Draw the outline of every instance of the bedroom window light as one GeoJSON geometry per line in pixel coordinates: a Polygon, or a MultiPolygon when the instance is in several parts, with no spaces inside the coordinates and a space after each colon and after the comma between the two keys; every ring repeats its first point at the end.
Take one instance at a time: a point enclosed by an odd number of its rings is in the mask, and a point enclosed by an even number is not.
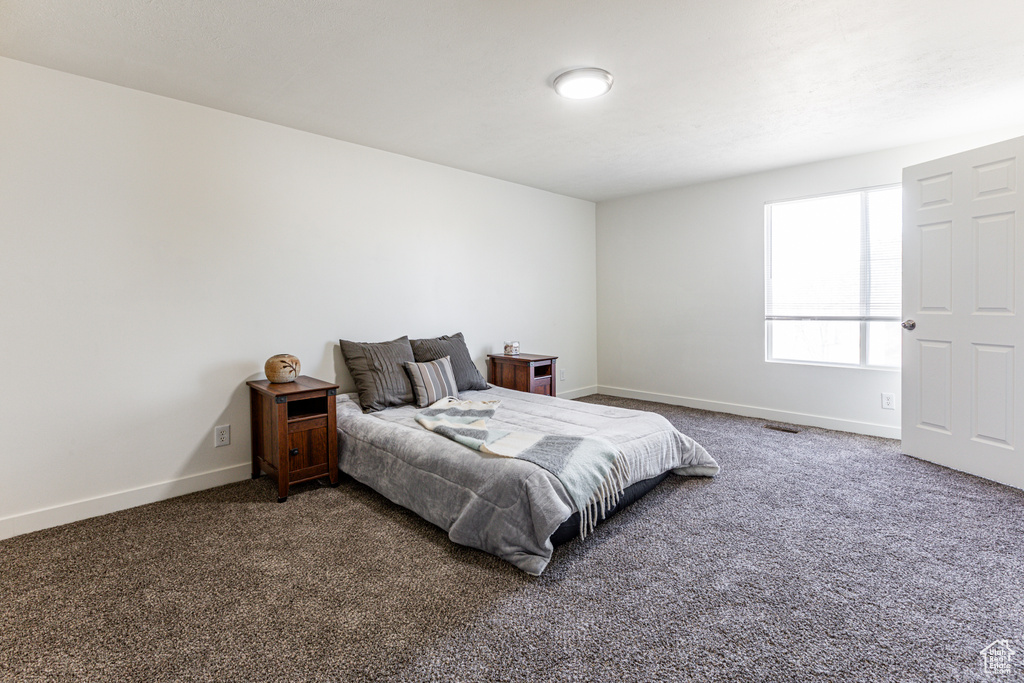
{"type": "Polygon", "coordinates": [[[902,242],[901,187],[897,185],[789,201],[767,203],[765,210],[765,327],[766,361],[899,369],[901,359],[900,321],[902,290],[902,242]]]}

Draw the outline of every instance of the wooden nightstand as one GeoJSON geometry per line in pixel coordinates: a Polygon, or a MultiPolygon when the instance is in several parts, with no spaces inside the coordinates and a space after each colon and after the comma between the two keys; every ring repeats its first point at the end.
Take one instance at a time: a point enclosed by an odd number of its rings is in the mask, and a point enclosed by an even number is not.
{"type": "Polygon", "coordinates": [[[252,478],[259,478],[261,470],[278,479],[278,502],[286,501],[290,485],[329,475],[332,486],[339,483],[337,459],[336,394],[338,386],[306,376],[299,376],[296,380],[286,383],[272,383],[267,380],[247,381],[250,391],[252,442],[252,478]]]}
{"type": "Polygon", "coordinates": [[[553,356],[528,354],[523,353],[516,355],[488,354],[488,381],[494,385],[525,392],[556,396],[555,374],[557,357],[553,356]]]}

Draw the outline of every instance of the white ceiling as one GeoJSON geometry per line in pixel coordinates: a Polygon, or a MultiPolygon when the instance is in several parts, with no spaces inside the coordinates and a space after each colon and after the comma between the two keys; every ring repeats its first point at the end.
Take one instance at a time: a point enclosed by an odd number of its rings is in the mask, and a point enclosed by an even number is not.
{"type": "Polygon", "coordinates": [[[0,55],[576,197],[601,200],[766,169],[1024,123],[1024,0],[280,0],[0,0],[0,55]],[[612,92],[596,101],[559,99],[548,84],[559,71],[584,64],[605,68],[616,76],[612,92]]]}

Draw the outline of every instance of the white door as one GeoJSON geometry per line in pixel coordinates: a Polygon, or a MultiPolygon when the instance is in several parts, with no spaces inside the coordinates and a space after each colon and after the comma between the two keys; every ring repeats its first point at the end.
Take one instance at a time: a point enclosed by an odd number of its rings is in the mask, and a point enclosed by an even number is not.
{"type": "Polygon", "coordinates": [[[1024,137],[903,169],[903,302],[902,451],[907,454],[1024,489],[1024,464],[1022,420],[1024,400],[1024,357],[1017,359],[1017,349],[1024,350],[1024,292],[1024,199],[1021,189],[1024,137]]]}

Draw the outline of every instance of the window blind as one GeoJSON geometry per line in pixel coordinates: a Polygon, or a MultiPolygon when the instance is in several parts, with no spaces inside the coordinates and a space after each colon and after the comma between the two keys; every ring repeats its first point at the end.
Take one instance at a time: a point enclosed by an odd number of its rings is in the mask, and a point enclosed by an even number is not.
{"type": "Polygon", "coordinates": [[[901,312],[901,282],[902,278],[901,191],[899,186],[799,200],[767,204],[766,320],[898,320],[901,312]]]}

